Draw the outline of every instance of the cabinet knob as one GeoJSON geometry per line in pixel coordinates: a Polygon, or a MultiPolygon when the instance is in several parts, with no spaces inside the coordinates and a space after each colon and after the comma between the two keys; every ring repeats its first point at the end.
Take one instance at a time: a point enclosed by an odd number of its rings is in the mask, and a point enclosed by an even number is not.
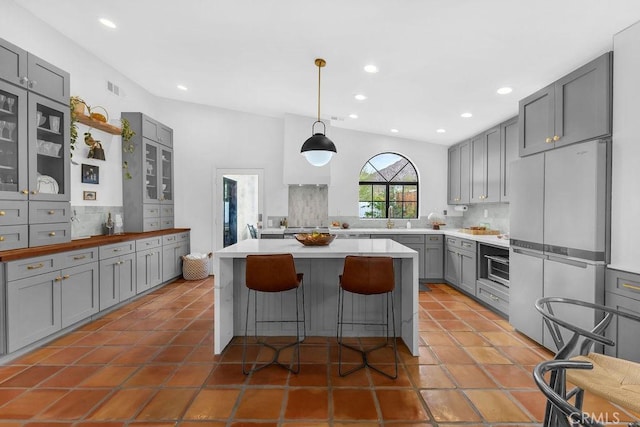
{"type": "Polygon", "coordinates": [[[545,140],[546,143],[552,143],[553,141],[554,140],[550,137],[547,137],[545,140]]]}
{"type": "Polygon", "coordinates": [[[65,280],[70,278],[70,275],[66,274],[68,275],[64,275],[63,274],[62,279],[65,280]]]}
{"type": "Polygon", "coordinates": [[[25,84],[30,80],[25,76],[24,76],[20,78],[19,82],[24,85],[25,84]]]}
{"type": "Polygon", "coordinates": [[[33,80],[29,80],[29,85],[28,83],[29,88],[32,88],[37,85],[37,81],[33,80]]]}
{"type": "Polygon", "coordinates": [[[37,190],[33,190],[32,189],[31,194],[34,195],[38,194],[38,191],[37,190]]]}
{"type": "Polygon", "coordinates": [[[55,211],[53,210],[51,210],[49,211],[48,212],[49,215],[54,215],[55,213],[55,211]]]}
{"type": "Polygon", "coordinates": [[[26,189],[22,190],[21,189],[21,193],[25,195],[26,195],[30,192],[26,189]]]}
{"type": "Polygon", "coordinates": [[[0,216],[5,216],[6,215],[5,211],[0,211],[0,216]]]}
{"type": "Polygon", "coordinates": [[[556,135],[553,137],[553,141],[556,142],[560,140],[560,136],[556,135]]]}
{"type": "Polygon", "coordinates": [[[6,239],[5,238],[4,236],[0,236],[0,242],[2,242],[6,239]]]}
{"type": "Polygon", "coordinates": [[[51,237],[53,237],[57,234],[54,232],[50,232],[49,235],[51,237]]]}
{"type": "Polygon", "coordinates": [[[59,276],[55,278],[54,281],[58,282],[62,280],[62,277],[59,276]]]}

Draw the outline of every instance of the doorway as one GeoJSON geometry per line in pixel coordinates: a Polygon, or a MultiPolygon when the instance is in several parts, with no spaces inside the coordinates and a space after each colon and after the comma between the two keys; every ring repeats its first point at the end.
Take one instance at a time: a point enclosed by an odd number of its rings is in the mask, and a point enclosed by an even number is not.
{"type": "Polygon", "coordinates": [[[215,230],[215,241],[218,248],[226,247],[241,241],[251,238],[247,225],[257,226],[263,211],[263,171],[250,169],[217,169],[216,174],[216,186],[218,195],[215,199],[215,208],[218,213],[215,230]]]}

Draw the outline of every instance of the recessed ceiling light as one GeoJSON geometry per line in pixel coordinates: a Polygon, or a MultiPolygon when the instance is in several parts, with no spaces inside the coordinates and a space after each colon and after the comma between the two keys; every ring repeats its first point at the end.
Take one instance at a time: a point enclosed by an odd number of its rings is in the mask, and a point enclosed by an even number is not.
{"type": "Polygon", "coordinates": [[[437,129],[436,132],[439,133],[446,133],[446,130],[441,128],[439,129],[437,129]]]}
{"type": "Polygon", "coordinates": [[[400,131],[397,129],[393,128],[389,130],[391,131],[389,132],[393,133],[397,133],[400,131]]]}
{"type": "Polygon", "coordinates": [[[356,94],[355,97],[356,100],[362,101],[367,99],[367,97],[365,95],[361,94],[356,94]]]}
{"type": "Polygon", "coordinates": [[[377,66],[372,64],[369,64],[364,67],[364,70],[369,73],[377,73],[379,70],[377,66]]]}
{"type": "Polygon", "coordinates": [[[503,95],[511,93],[514,90],[510,87],[502,87],[497,90],[497,93],[503,95]]]}
{"type": "Polygon", "coordinates": [[[462,113],[461,116],[463,118],[469,118],[473,116],[472,113],[468,112],[464,112],[466,113],[462,113]]]}
{"type": "Polygon", "coordinates": [[[117,28],[116,24],[112,21],[108,19],[104,18],[99,18],[99,22],[105,26],[109,28],[113,29],[117,28]]]}
{"type": "Polygon", "coordinates": [[[187,87],[181,84],[179,84],[178,83],[177,88],[183,91],[187,91],[188,89],[187,87]]]}
{"type": "Polygon", "coordinates": [[[353,119],[357,119],[358,117],[358,115],[356,114],[350,114],[349,117],[353,119]]]}

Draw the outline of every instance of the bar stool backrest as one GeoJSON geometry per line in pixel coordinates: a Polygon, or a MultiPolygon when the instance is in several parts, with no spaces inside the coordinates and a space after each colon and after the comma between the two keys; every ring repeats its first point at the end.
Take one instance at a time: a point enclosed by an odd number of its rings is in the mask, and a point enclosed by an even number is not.
{"type": "Polygon", "coordinates": [[[248,255],[246,258],[246,286],[250,289],[263,292],[279,292],[297,288],[300,282],[296,273],[293,256],[290,254],[272,254],[268,255],[248,255]]]}
{"type": "Polygon", "coordinates": [[[393,291],[395,285],[394,274],[393,259],[389,257],[346,256],[343,273],[341,277],[341,285],[344,290],[354,293],[367,295],[372,294],[379,294],[393,291]]]}

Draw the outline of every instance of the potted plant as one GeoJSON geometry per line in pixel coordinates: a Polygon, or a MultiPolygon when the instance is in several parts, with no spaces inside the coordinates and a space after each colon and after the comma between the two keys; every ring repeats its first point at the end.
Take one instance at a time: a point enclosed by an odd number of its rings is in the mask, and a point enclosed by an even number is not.
{"type": "Polygon", "coordinates": [[[73,150],[75,150],[75,145],[77,141],[78,135],[78,129],[77,124],[78,120],[78,116],[84,114],[85,108],[88,108],[86,102],[81,98],[77,96],[71,96],[70,99],[70,149],[71,157],[73,157],[73,150]]]}

